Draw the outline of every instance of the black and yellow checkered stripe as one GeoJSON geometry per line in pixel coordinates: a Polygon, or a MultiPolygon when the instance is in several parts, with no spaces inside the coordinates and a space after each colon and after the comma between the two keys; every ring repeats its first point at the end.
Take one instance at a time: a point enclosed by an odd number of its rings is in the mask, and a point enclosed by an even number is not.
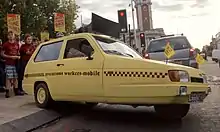
{"type": "Polygon", "coordinates": [[[156,72],[145,72],[137,71],[139,72],[128,71],[130,72],[122,71],[104,71],[104,75],[110,77],[140,77],[155,78],[166,78],[168,75],[168,73],[156,72]]]}

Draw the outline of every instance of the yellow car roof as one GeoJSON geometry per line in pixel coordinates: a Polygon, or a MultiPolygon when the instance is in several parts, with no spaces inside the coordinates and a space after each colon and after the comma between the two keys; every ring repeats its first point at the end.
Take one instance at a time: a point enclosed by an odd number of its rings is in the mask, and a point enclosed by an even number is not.
{"type": "Polygon", "coordinates": [[[49,40],[49,41],[41,43],[41,45],[43,45],[55,42],[67,39],[70,37],[76,36],[79,35],[88,35],[97,36],[110,39],[115,40],[115,39],[110,37],[110,36],[98,34],[90,33],[76,33],[78,34],[73,34],[66,36],[58,38],[52,39],[49,40]]]}

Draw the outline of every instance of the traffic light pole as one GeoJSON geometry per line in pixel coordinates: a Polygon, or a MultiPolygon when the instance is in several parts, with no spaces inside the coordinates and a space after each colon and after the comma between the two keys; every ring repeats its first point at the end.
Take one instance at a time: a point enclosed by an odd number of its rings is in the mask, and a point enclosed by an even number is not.
{"type": "Polygon", "coordinates": [[[124,43],[126,43],[125,36],[124,32],[123,34],[123,39],[124,43]]]}
{"type": "Polygon", "coordinates": [[[137,35],[135,25],[135,19],[134,21],[135,17],[134,19],[134,13],[133,0],[131,0],[132,16],[133,24],[134,36],[136,48],[138,44],[137,43],[137,35]]]}
{"type": "Polygon", "coordinates": [[[130,23],[129,26],[128,32],[129,36],[129,45],[132,46],[131,39],[131,34],[130,27],[130,23]]]}

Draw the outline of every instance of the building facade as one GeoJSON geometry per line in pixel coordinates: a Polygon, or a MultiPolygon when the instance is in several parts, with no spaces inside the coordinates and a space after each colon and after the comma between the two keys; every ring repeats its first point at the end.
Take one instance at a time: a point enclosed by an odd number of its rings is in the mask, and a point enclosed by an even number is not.
{"type": "Polygon", "coordinates": [[[215,36],[215,47],[216,49],[220,49],[220,32],[218,32],[215,36]]]}
{"type": "Polygon", "coordinates": [[[135,4],[136,12],[137,20],[138,28],[140,31],[144,31],[153,29],[153,24],[152,13],[151,4],[152,6],[151,0],[135,0],[135,4]]]}

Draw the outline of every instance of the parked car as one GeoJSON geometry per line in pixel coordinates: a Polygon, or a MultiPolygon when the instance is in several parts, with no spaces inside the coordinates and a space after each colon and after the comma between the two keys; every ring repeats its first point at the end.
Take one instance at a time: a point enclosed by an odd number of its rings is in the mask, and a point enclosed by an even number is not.
{"type": "Polygon", "coordinates": [[[198,64],[196,61],[196,54],[197,54],[195,50],[191,45],[188,40],[185,36],[167,36],[169,37],[164,37],[152,40],[149,43],[149,45],[147,49],[147,53],[145,56],[145,58],[150,59],[162,61],[166,61],[167,59],[164,53],[165,47],[168,41],[175,51],[175,55],[168,59],[169,62],[183,65],[188,66],[195,68],[198,68],[198,64]]]}
{"type": "Polygon", "coordinates": [[[84,33],[80,33],[60,38],[40,44],[29,61],[25,70],[25,76],[23,86],[26,92],[31,95],[34,95],[35,101],[38,107],[43,108],[50,106],[51,102],[56,101],[73,101],[84,102],[94,107],[97,103],[120,104],[135,106],[154,106],[157,114],[165,118],[180,119],[188,113],[191,103],[198,103],[203,102],[209,92],[206,76],[203,71],[189,67],[180,65],[153,60],[149,60],[145,59],[134,50],[122,42],[96,34],[84,33]],[[74,50],[74,54],[70,52],[74,50]]]}
{"type": "Polygon", "coordinates": [[[215,61],[217,64],[218,60],[220,60],[220,50],[218,49],[214,49],[212,52],[212,61],[215,61]]]}

